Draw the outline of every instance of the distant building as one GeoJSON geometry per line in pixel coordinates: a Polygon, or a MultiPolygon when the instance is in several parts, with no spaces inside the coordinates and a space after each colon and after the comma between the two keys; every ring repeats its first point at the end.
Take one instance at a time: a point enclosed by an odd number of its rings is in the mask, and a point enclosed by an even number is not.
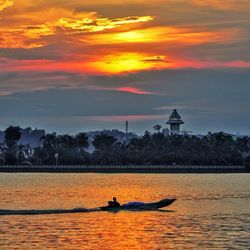
{"type": "Polygon", "coordinates": [[[185,123],[181,120],[181,118],[176,109],[174,109],[172,113],[169,118],[169,119],[166,124],[170,124],[170,134],[180,134],[180,125],[185,123]]]}

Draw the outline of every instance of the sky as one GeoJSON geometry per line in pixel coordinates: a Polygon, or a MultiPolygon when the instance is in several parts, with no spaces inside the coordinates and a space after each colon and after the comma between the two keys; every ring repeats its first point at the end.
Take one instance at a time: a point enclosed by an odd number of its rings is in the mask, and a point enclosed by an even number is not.
{"type": "Polygon", "coordinates": [[[29,126],[45,129],[49,132],[68,133],[104,129],[118,129],[125,130],[125,121],[129,120],[129,130],[141,134],[146,130],[153,131],[153,125],[158,124],[167,127],[166,122],[173,109],[177,109],[185,123],[182,128],[195,134],[220,131],[250,135],[250,0],[242,0],[104,0],[83,1],[79,0],[0,0],[0,131],[11,125],[29,126]]]}

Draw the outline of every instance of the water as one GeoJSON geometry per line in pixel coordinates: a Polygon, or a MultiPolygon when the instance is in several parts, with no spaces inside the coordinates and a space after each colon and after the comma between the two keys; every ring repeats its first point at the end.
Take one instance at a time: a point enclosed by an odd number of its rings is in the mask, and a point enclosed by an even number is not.
{"type": "Polygon", "coordinates": [[[156,201],[168,197],[176,197],[177,201],[163,212],[155,211],[143,211],[139,212],[123,211],[117,213],[105,212],[97,212],[74,214],[28,215],[0,216],[0,250],[11,249],[230,249],[249,249],[250,243],[250,174],[147,174],[12,174],[0,173],[0,209],[49,209],[62,208],[67,209],[75,207],[95,207],[103,205],[114,196],[118,197],[121,203],[132,201],[156,201]]]}

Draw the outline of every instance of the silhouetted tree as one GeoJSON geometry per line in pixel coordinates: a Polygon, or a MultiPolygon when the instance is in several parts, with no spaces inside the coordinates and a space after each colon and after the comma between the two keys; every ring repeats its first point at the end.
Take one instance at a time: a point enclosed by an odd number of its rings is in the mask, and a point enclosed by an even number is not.
{"type": "Polygon", "coordinates": [[[156,132],[160,133],[162,126],[158,124],[157,124],[153,127],[156,132]]]}
{"type": "Polygon", "coordinates": [[[21,131],[20,127],[15,127],[11,126],[7,128],[4,132],[5,133],[4,135],[4,139],[6,144],[9,149],[10,149],[14,146],[15,146],[17,142],[21,137],[21,131]]]}
{"type": "Polygon", "coordinates": [[[89,146],[88,139],[87,135],[84,133],[78,133],[75,137],[78,148],[87,148],[89,146]]]}
{"type": "Polygon", "coordinates": [[[117,151],[118,151],[117,144],[117,139],[116,139],[112,136],[110,136],[104,133],[101,134],[96,136],[93,142],[95,149],[94,153],[92,155],[92,160],[94,163],[105,164],[113,164],[117,163],[118,154],[117,151]]]}
{"type": "Polygon", "coordinates": [[[20,145],[22,144],[18,145],[17,144],[16,151],[16,156],[17,162],[21,164],[22,163],[28,158],[28,147],[25,145],[20,145]]]}
{"type": "Polygon", "coordinates": [[[10,127],[5,130],[4,144],[0,144],[0,164],[20,164],[30,162],[33,164],[55,164],[55,152],[59,155],[58,163],[67,165],[78,164],[99,164],[104,165],[108,164],[137,165],[141,164],[145,165],[156,164],[174,164],[201,165],[243,165],[250,166],[250,137],[242,137],[236,138],[222,132],[210,134],[201,137],[195,136],[169,135],[161,130],[161,125],[157,125],[153,128],[157,131],[153,133],[146,131],[143,136],[130,139],[127,137],[123,141],[111,136],[106,133],[102,133],[96,136],[93,141],[93,146],[96,148],[92,154],[87,153],[87,147],[89,146],[88,137],[85,133],[81,133],[74,135],[65,135],[47,134],[41,138],[42,146],[32,149],[27,145],[17,144],[21,136],[21,132],[19,127],[10,127]]]}
{"type": "Polygon", "coordinates": [[[16,127],[10,126],[4,132],[4,140],[5,144],[7,147],[5,155],[5,164],[9,165],[13,165],[17,163],[16,155],[17,147],[17,142],[21,137],[21,131],[20,127],[16,127]]]}

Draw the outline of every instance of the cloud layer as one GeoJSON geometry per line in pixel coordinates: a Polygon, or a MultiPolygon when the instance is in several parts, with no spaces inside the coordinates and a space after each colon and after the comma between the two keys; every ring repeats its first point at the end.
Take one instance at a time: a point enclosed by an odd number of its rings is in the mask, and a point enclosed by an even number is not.
{"type": "MultiPolygon", "coordinates": [[[[90,2],[79,0],[70,1],[46,0],[0,0],[0,117],[6,117],[6,121],[20,120],[18,116],[49,120],[57,116],[66,121],[72,115],[93,125],[96,121],[101,122],[101,117],[116,122],[129,117],[133,121],[137,120],[144,129],[148,121],[156,122],[173,107],[179,107],[187,112],[190,120],[199,121],[198,117],[207,121],[204,114],[211,115],[210,122],[215,116],[222,125],[234,124],[234,119],[229,117],[227,108],[239,119],[243,120],[249,101],[245,97],[245,93],[249,92],[250,50],[250,17],[250,2],[246,0],[230,0],[226,1],[212,0],[158,0],[154,1],[144,0],[109,0],[105,1],[97,0],[90,2]],[[63,106],[65,98],[73,105],[63,106]],[[224,117],[224,122],[218,117],[224,117]],[[32,110],[30,103],[34,103],[32,110]],[[50,102],[46,100],[51,96],[50,102]],[[197,106],[201,107],[197,112],[197,106]]],[[[241,127],[244,132],[249,121],[234,125],[241,127]]],[[[198,121],[193,127],[198,128],[198,121]]]]}

